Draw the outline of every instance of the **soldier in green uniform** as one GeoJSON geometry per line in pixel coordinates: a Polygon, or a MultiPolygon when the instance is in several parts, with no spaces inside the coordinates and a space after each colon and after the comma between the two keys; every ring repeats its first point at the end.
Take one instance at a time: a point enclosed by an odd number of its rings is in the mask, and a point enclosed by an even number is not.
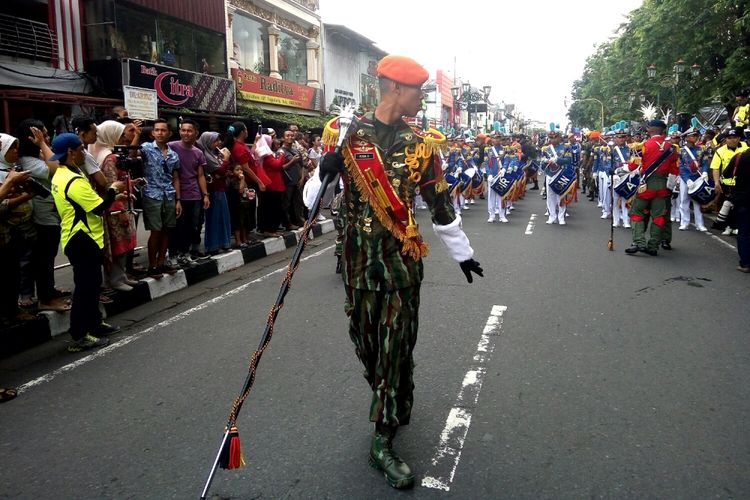
{"type": "MultiPolygon", "coordinates": [[[[473,258],[473,250],[461,227],[461,217],[454,214],[438,153],[446,138],[434,129],[424,132],[405,123],[401,116],[415,116],[420,109],[423,94],[420,86],[428,79],[428,72],[411,58],[389,55],[379,62],[378,71],[381,99],[375,111],[358,118],[358,131],[345,142],[341,153],[330,151],[321,162],[321,177],[341,172],[344,180],[342,273],[346,292],[345,310],[350,319],[349,334],[358,357],[365,367],[365,376],[372,392],[369,416],[375,427],[369,454],[369,463],[384,474],[389,484],[396,488],[413,487],[414,474],[392,449],[392,442],[398,427],[409,423],[413,399],[413,351],[417,335],[420,286],[423,276],[422,258],[428,250],[420,235],[412,214],[412,203],[417,186],[430,210],[434,229],[471,284],[473,272],[482,277],[482,268],[473,258]]],[[[326,127],[323,140],[329,151],[336,142],[338,133],[334,119],[326,127]]]]}

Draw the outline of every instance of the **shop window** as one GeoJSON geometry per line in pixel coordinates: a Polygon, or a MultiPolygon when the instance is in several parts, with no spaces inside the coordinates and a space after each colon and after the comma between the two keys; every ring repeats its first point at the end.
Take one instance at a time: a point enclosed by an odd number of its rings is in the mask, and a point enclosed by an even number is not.
{"type": "Polygon", "coordinates": [[[366,74],[360,74],[360,105],[362,111],[372,111],[377,106],[379,99],[379,91],[378,80],[376,77],[366,74]]]}
{"type": "Polygon", "coordinates": [[[279,36],[278,59],[278,70],[283,79],[302,84],[307,84],[306,40],[281,32],[279,36]]]}
{"type": "Polygon", "coordinates": [[[198,72],[203,72],[225,77],[227,73],[225,59],[225,39],[223,35],[181,21],[144,10],[125,7],[110,0],[85,0],[86,31],[88,44],[88,58],[93,60],[132,58],[198,72]]]}
{"type": "Polygon", "coordinates": [[[269,71],[268,58],[268,47],[266,29],[260,22],[245,16],[239,15],[235,15],[232,25],[233,39],[234,47],[233,45],[232,57],[240,69],[251,71],[256,73],[268,75],[269,71]]]}

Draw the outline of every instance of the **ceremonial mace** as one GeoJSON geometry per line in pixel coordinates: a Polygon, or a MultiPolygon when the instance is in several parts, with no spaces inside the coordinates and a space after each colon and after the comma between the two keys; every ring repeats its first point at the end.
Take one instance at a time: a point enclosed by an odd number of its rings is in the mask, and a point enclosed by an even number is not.
{"type": "MultiPolygon", "coordinates": [[[[249,395],[254,382],[257,368],[263,353],[270,343],[273,333],[274,323],[279,311],[283,307],[284,299],[290,288],[292,278],[298,266],[312,227],[317,218],[322,198],[329,185],[334,179],[335,175],[327,174],[323,179],[300,236],[299,240],[289,264],[277,297],[269,312],[266,325],[258,347],[251,356],[247,375],[244,382],[242,390],[233,403],[219,449],[214,460],[200,498],[205,500],[218,467],[229,469],[239,468],[245,464],[240,448],[239,435],[236,425],[236,421],[243,404],[249,395]]],[[[356,118],[354,114],[354,106],[348,105],[340,109],[337,121],[338,123],[339,136],[334,152],[340,152],[345,141],[356,127],[356,118]]]]}

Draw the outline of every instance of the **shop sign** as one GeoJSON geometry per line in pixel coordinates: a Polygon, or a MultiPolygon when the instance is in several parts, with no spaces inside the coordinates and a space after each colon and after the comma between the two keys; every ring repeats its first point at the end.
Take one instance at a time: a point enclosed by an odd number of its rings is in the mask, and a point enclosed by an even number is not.
{"type": "Polygon", "coordinates": [[[193,110],[223,113],[236,113],[236,91],[234,82],[228,79],[155,64],[133,59],[123,61],[123,85],[152,89],[156,92],[160,104],[164,105],[187,108],[193,110]]]}
{"type": "Polygon", "coordinates": [[[322,111],[323,103],[323,95],[322,90],[284,80],[274,78],[244,70],[233,69],[232,74],[237,86],[240,97],[245,100],[311,110],[322,111]]]}
{"type": "Polygon", "coordinates": [[[158,118],[158,96],[156,90],[129,86],[123,86],[124,102],[125,107],[128,111],[129,117],[145,120],[154,120],[158,118]]]}

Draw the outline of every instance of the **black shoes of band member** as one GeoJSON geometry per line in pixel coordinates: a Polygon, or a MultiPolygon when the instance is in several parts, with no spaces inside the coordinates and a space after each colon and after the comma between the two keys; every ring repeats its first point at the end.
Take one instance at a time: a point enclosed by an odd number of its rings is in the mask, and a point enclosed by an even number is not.
{"type": "Polygon", "coordinates": [[[73,340],[68,347],[68,351],[72,353],[79,352],[105,346],[109,344],[109,339],[103,338],[99,338],[88,334],[81,338],[77,340],[73,340]]]}
{"type": "Polygon", "coordinates": [[[101,322],[92,332],[92,336],[98,337],[115,334],[121,331],[121,329],[119,326],[111,325],[105,322],[101,322]]]}
{"type": "Polygon", "coordinates": [[[656,256],[658,255],[658,251],[656,249],[644,248],[642,251],[648,255],[652,256],[656,256]]]}
{"type": "Polygon", "coordinates": [[[661,248],[665,250],[672,250],[672,248],[670,242],[666,241],[662,241],[661,244],[661,248]]]}
{"type": "Polygon", "coordinates": [[[626,254],[630,255],[634,255],[640,251],[644,251],[646,249],[645,248],[634,245],[633,245],[628,248],[624,250],[626,254]]]}

